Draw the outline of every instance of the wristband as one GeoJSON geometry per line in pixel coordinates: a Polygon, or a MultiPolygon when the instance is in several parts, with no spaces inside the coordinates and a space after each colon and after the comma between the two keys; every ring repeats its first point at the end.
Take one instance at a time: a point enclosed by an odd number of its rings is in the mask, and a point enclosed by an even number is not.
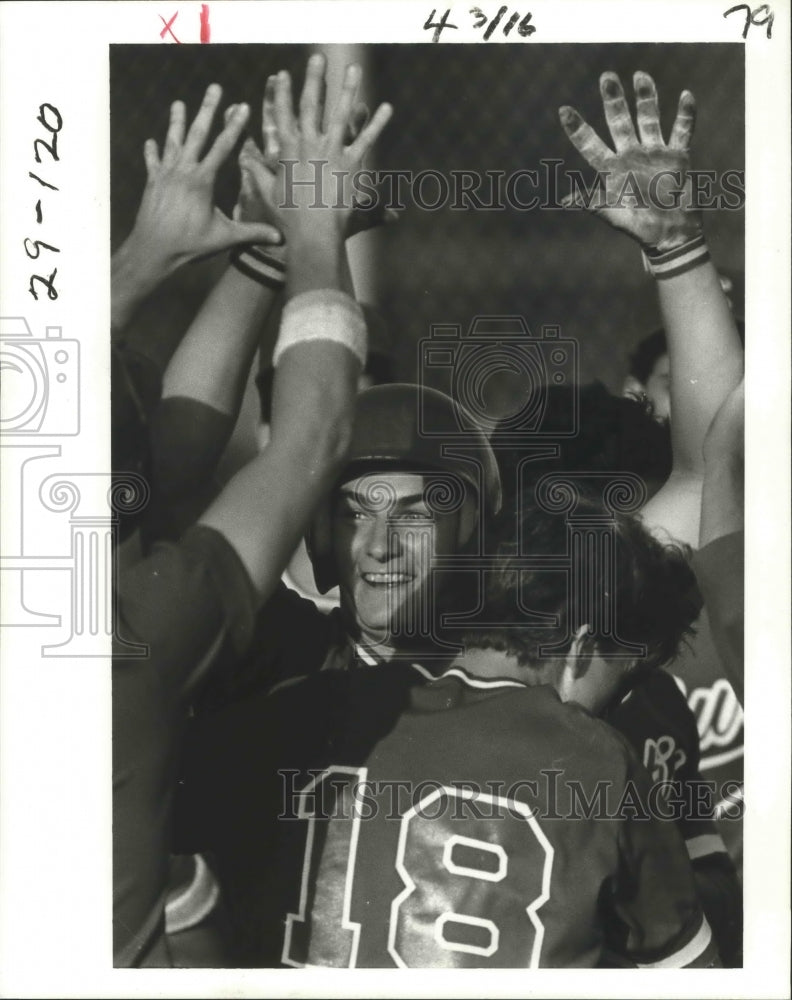
{"type": "Polygon", "coordinates": [[[710,260],[709,251],[703,234],[699,234],[678,247],[668,251],[648,250],[643,255],[645,270],[655,278],[659,280],[666,280],[680,275],[710,260]]]}
{"type": "Polygon", "coordinates": [[[358,303],[347,294],[335,289],[321,289],[303,293],[290,300],[283,309],[280,330],[273,354],[273,367],[277,365],[282,354],[296,344],[320,340],[336,342],[346,347],[365,365],[367,346],[367,330],[362,311],[358,303]]]}
{"type": "Polygon", "coordinates": [[[260,246],[254,246],[238,247],[231,252],[230,259],[231,264],[239,271],[258,283],[276,290],[282,289],[286,281],[286,264],[260,246]]]}

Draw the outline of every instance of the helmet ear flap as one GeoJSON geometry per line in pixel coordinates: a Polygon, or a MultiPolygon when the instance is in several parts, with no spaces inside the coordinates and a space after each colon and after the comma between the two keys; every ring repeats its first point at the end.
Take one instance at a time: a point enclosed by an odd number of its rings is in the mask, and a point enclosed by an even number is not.
{"type": "Polygon", "coordinates": [[[329,500],[321,504],[315,515],[306,537],[306,548],[312,564],[314,577],[317,589],[320,594],[324,594],[338,583],[335,564],[333,556],[331,504],[329,500]]]}

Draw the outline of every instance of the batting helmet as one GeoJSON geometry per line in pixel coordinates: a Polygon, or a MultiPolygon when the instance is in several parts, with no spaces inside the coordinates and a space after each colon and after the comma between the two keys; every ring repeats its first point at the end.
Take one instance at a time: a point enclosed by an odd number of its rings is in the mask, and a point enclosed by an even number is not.
{"type": "MultiPolygon", "coordinates": [[[[418,385],[397,383],[375,386],[359,394],[356,400],[351,443],[345,468],[338,483],[372,471],[446,472],[460,479],[474,490],[479,500],[479,508],[490,514],[496,514],[500,509],[502,497],[500,476],[495,456],[486,436],[452,399],[439,391],[418,385]]],[[[319,592],[324,593],[338,582],[332,555],[332,534],[329,505],[325,504],[315,518],[307,539],[307,546],[319,592]]]]}

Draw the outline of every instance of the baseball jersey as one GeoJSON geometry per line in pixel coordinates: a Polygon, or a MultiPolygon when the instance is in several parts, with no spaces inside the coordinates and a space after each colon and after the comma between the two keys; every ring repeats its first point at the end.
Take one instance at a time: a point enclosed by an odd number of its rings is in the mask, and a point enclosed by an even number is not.
{"type": "Polygon", "coordinates": [[[734,864],[719,831],[726,819],[716,823],[717,785],[702,778],[699,769],[699,738],[695,718],[674,679],[663,670],[638,670],[629,675],[627,687],[603,717],[627,738],[644,764],[652,781],[651,793],[657,813],[677,823],[693,867],[700,899],[718,945],[723,964],[730,966],[741,966],[742,938],[742,891],[734,864]]]}
{"type": "Polygon", "coordinates": [[[714,783],[716,821],[718,829],[740,874],[742,869],[743,816],[744,812],[743,789],[744,722],[742,708],[733,688],[726,676],[712,638],[706,607],[696,624],[697,635],[689,647],[684,647],[677,658],[667,666],[685,696],[697,723],[700,755],[699,768],[703,779],[714,783]]]}
{"type": "Polygon", "coordinates": [[[170,963],[164,943],[164,903],[167,884],[172,794],[179,743],[187,717],[186,689],[224,646],[244,648],[253,623],[257,595],[236,553],[218,533],[198,526],[189,530],[179,545],[158,544],[147,558],[122,572],[116,598],[118,606],[112,680],[113,708],[113,863],[114,961],[117,966],[170,963]]]}
{"type": "Polygon", "coordinates": [[[177,793],[176,846],[182,851],[211,850],[233,923],[237,964],[246,966],[425,967],[593,967],[606,961],[633,966],[674,967],[715,962],[709,927],[699,906],[685,849],[674,824],[655,820],[647,806],[648,776],[627,742],[609,726],[575,707],[562,704],[553,688],[471,677],[456,665],[435,679],[420,666],[401,663],[351,671],[327,671],[283,685],[268,696],[255,696],[192,723],[177,793]]]}

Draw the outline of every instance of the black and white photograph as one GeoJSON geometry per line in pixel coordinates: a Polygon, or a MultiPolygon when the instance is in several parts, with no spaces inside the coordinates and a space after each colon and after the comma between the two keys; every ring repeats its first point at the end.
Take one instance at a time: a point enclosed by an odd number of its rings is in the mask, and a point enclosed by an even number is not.
{"type": "Polygon", "coordinates": [[[72,24],[75,53],[42,71],[48,85],[2,98],[4,225],[2,305],[3,613],[3,772],[0,947],[18,995],[43,995],[58,978],[21,971],[42,894],[60,878],[95,932],[72,953],[60,996],[101,981],[109,995],[480,996],[782,996],[788,963],[789,771],[788,503],[789,399],[788,155],[777,133],[789,119],[787,11],[693,3],[688,26],[662,5],[577,4],[444,6],[324,3],[38,5],[42,33],[72,24]],[[42,861],[42,828],[54,838],[42,861]]]}

